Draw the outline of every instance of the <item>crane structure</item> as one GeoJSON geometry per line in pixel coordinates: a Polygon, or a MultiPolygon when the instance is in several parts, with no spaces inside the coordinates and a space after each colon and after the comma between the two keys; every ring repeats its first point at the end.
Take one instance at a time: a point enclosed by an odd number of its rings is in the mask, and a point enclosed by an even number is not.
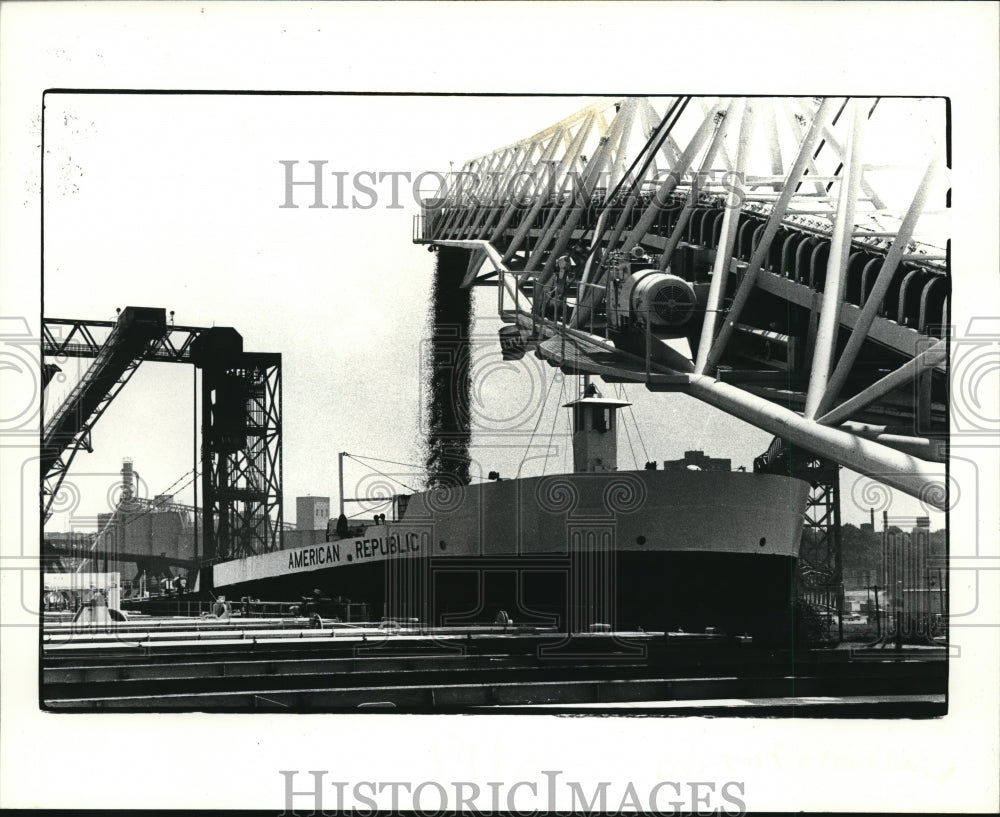
{"type": "Polygon", "coordinates": [[[244,352],[241,334],[229,327],[200,328],[168,324],[164,309],[126,307],[114,321],[43,318],[43,354],[47,385],[59,361],[71,357],[94,359],[65,400],[52,412],[43,429],[41,472],[43,519],[47,517],[77,451],[91,451],[91,430],[143,361],[194,364],[201,372],[202,398],[200,466],[203,502],[203,565],[280,549],[282,521],[281,398],[281,354],[244,352]]]}
{"type": "MultiPolygon", "coordinates": [[[[81,450],[92,451],[91,430],[114,399],[129,381],[146,355],[152,342],[164,334],[166,327],[165,310],[128,307],[120,314],[116,323],[103,322],[111,331],[104,343],[96,343],[90,327],[63,321],[44,327],[46,346],[43,354],[70,356],[84,348],[94,360],[69,394],[47,419],[43,429],[40,453],[40,470],[42,477],[43,517],[48,519],[52,504],[75,456],[81,450]],[[63,343],[56,343],[52,334],[53,327],[68,324],[72,326],[63,343]]],[[[57,366],[51,363],[43,367],[47,387],[57,366]]]]}
{"type": "Polygon", "coordinates": [[[442,189],[424,198],[414,224],[414,243],[467,250],[469,258],[463,286],[496,285],[505,358],[534,353],[568,373],[598,375],[608,382],[639,382],[652,392],[683,392],[775,435],[773,444],[755,461],[755,469],[800,476],[813,484],[811,527],[825,531],[825,550],[807,556],[832,584],[839,582],[839,466],[844,466],[918,498],[929,508],[947,509],[949,265],[946,114],[944,100],[853,98],[720,98],[684,97],[601,99],[539,133],[466,162],[460,170],[443,175],[442,189]]]}

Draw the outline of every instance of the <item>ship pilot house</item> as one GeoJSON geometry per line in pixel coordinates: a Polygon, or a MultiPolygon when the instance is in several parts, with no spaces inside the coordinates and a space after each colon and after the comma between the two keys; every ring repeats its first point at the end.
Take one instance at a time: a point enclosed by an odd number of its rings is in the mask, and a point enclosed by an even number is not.
{"type": "Polygon", "coordinates": [[[611,472],[617,470],[617,411],[632,404],[622,400],[603,397],[593,383],[585,385],[584,396],[563,406],[573,410],[573,448],[575,472],[611,472]]]}

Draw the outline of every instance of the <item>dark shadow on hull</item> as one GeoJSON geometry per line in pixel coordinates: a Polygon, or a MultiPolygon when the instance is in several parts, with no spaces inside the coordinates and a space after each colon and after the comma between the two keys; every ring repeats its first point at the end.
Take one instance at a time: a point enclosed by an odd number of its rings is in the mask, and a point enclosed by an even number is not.
{"type": "Polygon", "coordinates": [[[516,624],[546,625],[576,632],[587,631],[594,625],[608,625],[613,629],[700,633],[709,627],[733,635],[747,634],[766,643],[786,643],[793,635],[791,609],[794,587],[795,559],[771,555],[689,552],[655,553],[620,552],[581,555],[466,559],[453,558],[405,559],[311,571],[227,587],[224,591],[233,602],[245,596],[261,600],[296,601],[318,589],[328,597],[368,603],[371,617],[414,618],[433,626],[496,622],[502,610],[516,624]]]}

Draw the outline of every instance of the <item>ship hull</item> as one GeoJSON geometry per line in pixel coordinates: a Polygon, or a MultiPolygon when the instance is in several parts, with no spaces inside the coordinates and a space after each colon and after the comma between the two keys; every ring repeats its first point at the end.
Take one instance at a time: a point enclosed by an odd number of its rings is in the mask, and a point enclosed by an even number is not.
{"type": "Polygon", "coordinates": [[[494,621],[502,610],[517,623],[549,624],[568,631],[585,631],[598,624],[623,629],[702,631],[709,626],[730,633],[783,639],[787,628],[807,484],[785,477],[728,472],[643,472],[564,475],[444,489],[412,496],[402,521],[368,527],[361,536],[216,565],[215,586],[231,598],[298,599],[319,590],[326,597],[368,603],[371,617],[405,617],[436,625],[494,621]]]}
{"type": "Polygon", "coordinates": [[[617,553],[604,562],[605,587],[588,591],[578,586],[586,568],[580,559],[513,559],[467,560],[432,558],[389,570],[385,563],[325,568],[309,572],[245,582],[217,589],[235,602],[244,597],[289,601],[312,595],[317,588],[328,598],[367,603],[370,618],[417,618],[434,626],[492,622],[504,610],[513,622],[580,631],[604,623],[615,629],[701,632],[710,626],[730,634],[749,634],[758,638],[787,637],[796,561],[788,557],[664,552],[658,553],[617,553]]]}

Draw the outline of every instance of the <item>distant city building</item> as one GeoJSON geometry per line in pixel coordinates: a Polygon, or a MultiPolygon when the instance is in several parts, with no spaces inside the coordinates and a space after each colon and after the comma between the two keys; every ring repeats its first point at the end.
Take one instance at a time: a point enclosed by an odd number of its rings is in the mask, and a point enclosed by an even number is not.
{"type": "Polygon", "coordinates": [[[694,469],[710,471],[732,471],[731,459],[725,458],[712,458],[707,456],[699,449],[694,451],[686,451],[682,459],[664,461],[663,466],[664,470],[681,470],[694,469]]]}
{"type": "Polygon", "coordinates": [[[90,532],[71,531],[69,532],[53,532],[45,531],[43,537],[45,541],[64,548],[77,548],[83,551],[88,550],[94,544],[94,533],[90,532]]]}
{"type": "Polygon", "coordinates": [[[296,502],[296,530],[326,530],[330,512],[330,497],[309,497],[297,497],[296,502]]]}

